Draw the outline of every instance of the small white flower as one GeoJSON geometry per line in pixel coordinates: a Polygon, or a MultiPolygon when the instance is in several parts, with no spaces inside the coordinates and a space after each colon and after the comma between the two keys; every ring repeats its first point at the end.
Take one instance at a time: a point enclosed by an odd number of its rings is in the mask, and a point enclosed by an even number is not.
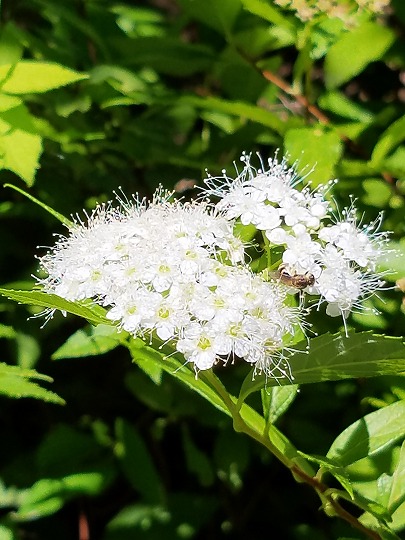
{"type": "Polygon", "coordinates": [[[331,219],[329,203],[323,198],[329,186],[323,189],[297,188],[299,180],[293,167],[289,168],[285,160],[270,159],[257,170],[250,164],[250,156],[242,155],[243,169],[234,181],[224,173],[220,178],[207,177],[205,194],[221,198],[215,207],[205,201],[189,203],[169,202],[170,194],[158,189],[152,202],[120,200],[121,207],[114,208],[111,203],[97,207],[85,222],[78,220],[71,228],[67,237],[63,237],[39,260],[46,277],[38,280],[44,290],[72,301],[91,299],[106,308],[108,318],[134,336],[155,335],[181,353],[197,370],[209,369],[217,363],[232,361],[237,357],[253,365],[256,372],[264,371],[268,377],[275,373],[290,377],[283,353],[284,347],[301,325],[300,314],[305,292],[320,298],[311,305],[327,304],[326,313],[331,316],[342,315],[344,319],[365,298],[381,287],[381,281],[375,271],[377,258],[382,254],[385,236],[377,232],[379,221],[359,228],[356,221],[354,204],[344,213],[341,222],[331,219]],[[306,289],[292,280],[275,279],[269,282],[251,272],[245,252],[246,245],[233,233],[237,219],[239,224],[253,226],[263,234],[266,251],[258,261],[260,270],[267,259],[271,270],[282,261],[285,270],[293,276],[310,275],[306,289]],[[287,307],[286,294],[302,292],[298,308],[287,307]]]}
{"type": "Polygon", "coordinates": [[[218,360],[219,348],[217,343],[218,337],[215,331],[208,326],[205,326],[197,322],[193,322],[184,330],[183,337],[179,339],[176,345],[177,350],[182,353],[187,361],[193,363],[197,370],[203,370],[210,369],[218,360]]]}
{"type": "Polygon", "coordinates": [[[113,321],[118,321],[121,327],[128,332],[135,334],[141,329],[145,321],[150,320],[162,299],[161,295],[155,292],[149,291],[143,288],[139,288],[128,293],[117,297],[112,308],[107,312],[107,318],[113,321]]]}
{"type": "Polygon", "coordinates": [[[319,233],[319,239],[333,244],[341,250],[343,255],[347,260],[354,261],[359,267],[368,268],[375,271],[376,264],[381,255],[381,247],[380,242],[375,239],[372,234],[368,234],[367,229],[357,229],[354,218],[347,221],[343,221],[334,225],[324,227],[319,233]]]}
{"type": "MultiPolygon", "coordinates": [[[[377,232],[380,219],[367,226],[359,227],[356,221],[356,210],[353,203],[349,209],[343,211],[343,220],[339,222],[333,219],[330,206],[324,196],[335,181],[329,182],[324,186],[313,190],[308,186],[298,189],[299,180],[294,167],[289,168],[284,158],[280,163],[276,158],[265,163],[260,160],[261,168],[256,170],[250,163],[250,155],[243,154],[241,160],[245,166],[234,181],[225,172],[219,177],[208,176],[206,193],[220,198],[218,206],[224,209],[229,219],[239,218],[242,224],[253,224],[257,229],[262,231],[269,242],[270,260],[272,247],[282,248],[282,261],[292,276],[309,275],[314,284],[305,288],[307,293],[320,295],[320,302],[327,301],[327,314],[334,315],[339,313],[346,317],[353,307],[359,307],[360,301],[381,287],[379,275],[375,273],[377,262],[383,251],[385,235],[377,232]]],[[[289,292],[294,292],[294,285],[292,280],[289,292]]]]}
{"type": "Polygon", "coordinates": [[[45,290],[73,300],[92,299],[106,308],[107,318],[113,321],[121,328],[136,336],[144,336],[152,333],[181,352],[197,371],[210,368],[219,361],[226,362],[238,357],[252,363],[256,357],[261,359],[261,369],[270,368],[272,361],[268,346],[270,341],[274,350],[282,347],[287,333],[292,332],[297,321],[295,315],[285,310],[285,291],[276,283],[267,283],[251,272],[244,260],[244,243],[233,234],[233,222],[205,203],[169,203],[166,193],[157,194],[150,205],[141,200],[131,204],[126,201],[121,209],[106,205],[95,210],[86,223],[76,223],[66,238],[62,238],[39,262],[48,276],[40,281],[45,290]]]}
{"type": "Polygon", "coordinates": [[[316,261],[317,257],[321,251],[321,245],[313,239],[303,226],[300,231],[297,227],[293,234],[288,236],[286,239],[286,249],[283,254],[283,262],[295,268],[296,273],[313,272],[316,265],[316,261]]]}

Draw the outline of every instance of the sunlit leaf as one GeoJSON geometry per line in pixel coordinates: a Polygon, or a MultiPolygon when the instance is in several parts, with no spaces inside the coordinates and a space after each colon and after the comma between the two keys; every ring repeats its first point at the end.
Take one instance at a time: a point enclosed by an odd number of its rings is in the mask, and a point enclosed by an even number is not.
{"type": "Polygon", "coordinates": [[[324,184],[335,176],[334,168],[340,158],[343,149],[341,140],[338,134],[332,131],[327,132],[317,126],[316,128],[300,128],[288,130],[285,136],[285,149],[288,154],[291,163],[296,162],[299,171],[304,175],[309,174],[308,178],[313,185],[324,184]]]}
{"type": "Polygon", "coordinates": [[[392,482],[389,496],[388,507],[391,513],[398,509],[399,506],[405,502],[405,442],[403,442],[400,450],[400,454],[398,460],[394,473],[392,477],[392,482]]]}
{"type": "Polygon", "coordinates": [[[393,31],[386,27],[376,23],[367,21],[345,33],[342,36],[327,52],[324,64],[326,84],[328,88],[334,88],[341,85],[362,71],[368,64],[381,58],[392,44],[395,38],[393,31]]]}
{"type": "Polygon", "coordinates": [[[78,303],[71,302],[55,295],[39,291],[31,290],[31,291],[7,289],[1,288],[0,295],[23,304],[38,306],[50,311],[54,310],[58,310],[64,313],[70,313],[86,319],[93,324],[108,324],[109,322],[104,316],[104,309],[99,306],[89,304],[88,306],[78,303]]]}
{"type": "Polygon", "coordinates": [[[11,366],[4,363],[0,363],[0,394],[7,397],[14,398],[24,398],[29,397],[42,400],[53,403],[60,404],[65,404],[64,400],[53,392],[43,388],[29,379],[35,379],[52,382],[52,378],[41,374],[31,369],[24,369],[17,366],[11,366]]]}
{"type": "Polygon", "coordinates": [[[0,65],[0,80],[5,81],[0,86],[3,92],[10,94],[15,94],[20,95],[25,94],[46,92],[53,89],[86,79],[88,75],[65,67],[59,64],[50,62],[42,62],[27,60],[19,61],[15,66],[11,64],[0,65]]]}
{"type": "Polygon", "coordinates": [[[293,402],[297,395],[298,389],[298,385],[292,385],[288,386],[275,386],[271,388],[262,389],[262,401],[265,417],[268,422],[273,423],[288,410],[289,407],[293,402]]]}
{"type": "Polygon", "coordinates": [[[319,104],[322,109],[330,111],[344,118],[366,123],[370,123],[374,117],[373,113],[369,111],[365,108],[354,102],[341,92],[337,91],[331,91],[322,95],[319,100],[319,104]]]}
{"type": "Polygon", "coordinates": [[[395,281],[404,277],[405,261],[405,242],[400,242],[390,241],[387,245],[387,250],[383,257],[379,262],[379,269],[384,272],[384,276],[386,280],[395,281]]]}
{"type": "Polygon", "coordinates": [[[273,24],[278,26],[289,30],[293,35],[296,31],[292,17],[291,20],[286,17],[282,13],[281,9],[276,6],[262,0],[241,0],[243,5],[245,9],[254,14],[273,24]]]}
{"type": "Polygon", "coordinates": [[[263,388],[281,385],[304,384],[352,378],[371,377],[405,373],[405,346],[401,338],[388,337],[380,335],[374,335],[369,331],[356,334],[352,334],[347,337],[342,333],[333,335],[327,334],[309,340],[309,349],[307,349],[308,341],[304,341],[294,347],[294,352],[288,359],[291,372],[291,380],[281,374],[277,377],[256,376],[253,380],[251,373],[246,377],[241,389],[239,398],[242,402],[251,392],[257,391],[263,388]]]}
{"type": "Polygon", "coordinates": [[[0,112],[9,111],[7,110],[13,109],[22,105],[23,101],[18,97],[0,93],[0,112]]]}
{"type": "Polygon", "coordinates": [[[36,172],[39,166],[39,159],[42,152],[42,139],[39,135],[35,135],[21,130],[14,130],[2,137],[1,142],[2,148],[4,152],[4,156],[0,161],[2,168],[8,169],[22,178],[28,186],[32,186],[36,172]]]}
{"type": "Polygon", "coordinates": [[[80,329],[67,339],[67,341],[52,354],[52,359],[57,360],[65,358],[76,358],[103,354],[116,348],[122,341],[126,339],[126,332],[120,334],[114,326],[100,324],[96,327],[91,326],[85,329],[80,329]]]}
{"type": "Polygon", "coordinates": [[[376,454],[384,449],[393,445],[399,440],[405,438],[405,400],[401,400],[367,415],[356,422],[344,430],[335,440],[327,453],[327,457],[335,460],[343,466],[346,466],[368,456],[376,454]]]}
{"type": "Polygon", "coordinates": [[[0,140],[1,149],[2,155],[0,159],[0,166],[13,172],[22,178],[29,186],[33,184],[36,171],[39,166],[39,159],[42,152],[42,138],[37,132],[33,119],[25,105],[21,104],[12,108],[6,108],[0,112],[0,118],[4,127],[4,131],[0,140]]]}

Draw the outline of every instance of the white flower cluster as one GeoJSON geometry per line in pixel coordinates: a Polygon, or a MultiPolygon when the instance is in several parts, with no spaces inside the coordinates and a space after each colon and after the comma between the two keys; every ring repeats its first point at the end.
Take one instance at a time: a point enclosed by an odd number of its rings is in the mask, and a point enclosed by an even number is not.
{"type": "Polygon", "coordinates": [[[151,204],[137,201],[131,204],[121,201],[121,207],[99,206],[88,219],[86,223],[78,222],[71,228],[69,236],[60,238],[56,245],[40,260],[40,266],[47,276],[40,282],[45,290],[72,301],[92,299],[108,309],[107,317],[133,335],[152,334],[173,345],[197,371],[211,368],[218,361],[226,362],[236,356],[254,365],[256,371],[271,373],[276,365],[279,371],[283,368],[281,351],[288,335],[293,334],[298,322],[297,310],[287,307],[285,302],[286,288],[278,282],[271,283],[252,273],[244,261],[244,246],[233,233],[233,223],[205,203],[169,203],[167,193],[158,192],[151,204]]]}
{"type": "Polygon", "coordinates": [[[72,301],[91,299],[107,309],[107,317],[134,336],[155,336],[169,344],[199,371],[211,368],[217,362],[225,363],[238,357],[254,366],[255,371],[288,376],[288,366],[282,353],[296,331],[302,327],[300,308],[292,308],[286,298],[288,293],[302,291],[317,296],[316,307],[326,300],[328,314],[346,316],[366,296],[382,286],[375,268],[386,237],[376,232],[377,222],[360,229],[356,224],[354,206],[344,212],[341,220],[332,219],[331,208],[324,196],[328,186],[322,190],[298,189],[295,169],[287,167],[285,161],[270,160],[258,170],[250,165],[250,156],[242,155],[243,169],[234,180],[224,173],[220,178],[207,177],[204,197],[213,195],[220,198],[216,205],[204,201],[189,203],[169,202],[169,193],[158,191],[150,204],[136,199],[132,202],[119,200],[120,206],[101,205],[83,222],[79,220],[72,226],[67,237],[63,237],[39,260],[46,277],[39,280],[44,290],[72,301]],[[269,254],[277,252],[278,275],[272,280],[268,274],[254,274],[246,261],[245,246],[233,232],[236,220],[262,231],[269,254]]]}
{"type": "Polygon", "coordinates": [[[251,224],[264,233],[271,246],[282,246],[284,250],[282,256],[283,277],[289,276],[289,280],[284,279],[285,283],[294,285],[294,277],[308,277],[305,291],[312,295],[319,295],[318,305],[323,301],[327,302],[327,314],[331,316],[342,315],[345,320],[353,307],[359,307],[359,302],[383,285],[376,271],[376,265],[383,251],[383,245],[386,240],[384,234],[377,232],[379,220],[361,228],[357,226],[354,206],[343,212],[343,219],[337,222],[324,195],[329,188],[330,184],[313,191],[308,186],[299,191],[296,186],[299,181],[294,168],[288,168],[285,160],[269,159],[267,168],[262,161],[259,171],[250,164],[250,156],[244,154],[241,159],[245,166],[235,180],[228,177],[224,170],[222,177],[208,177],[205,182],[207,186],[204,194],[220,198],[217,207],[231,220],[239,218],[243,225],[251,224]]]}

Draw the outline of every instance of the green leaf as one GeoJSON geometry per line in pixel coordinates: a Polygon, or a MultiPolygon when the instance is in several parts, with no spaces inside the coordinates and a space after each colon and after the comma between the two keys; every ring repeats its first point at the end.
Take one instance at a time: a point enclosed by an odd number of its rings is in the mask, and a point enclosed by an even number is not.
{"type": "MultiPolygon", "coordinates": [[[[396,148],[388,155],[384,158],[382,162],[377,168],[380,171],[385,171],[389,173],[395,177],[402,177],[405,173],[405,144],[401,144],[396,148]]],[[[392,200],[395,201],[395,195],[392,200]]],[[[396,206],[397,208],[398,203],[397,201],[396,206]]],[[[400,198],[399,201],[402,202],[400,198]]]]}
{"type": "Polygon", "coordinates": [[[2,168],[10,170],[22,178],[29,187],[33,185],[36,172],[39,166],[39,159],[42,152],[42,139],[39,135],[35,135],[21,130],[15,130],[2,137],[0,141],[1,147],[4,154],[3,158],[0,158],[0,164],[2,168]]]}
{"type": "Polygon", "coordinates": [[[92,302],[82,303],[73,303],[58,296],[40,291],[33,290],[29,291],[8,289],[0,288],[0,295],[23,304],[38,306],[50,311],[59,310],[63,313],[70,313],[86,319],[93,324],[112,324],[104,316],[105,310],[99,306],[90,304],[92,302]]]}
{"type": "Polygon", "coordinates": [[[372,176],[378,174],[378,170],[370,166],[369,161],[368,163],[361,160],[353,160],[341,159],[338,165],[337,170],[340,177],[345,177],[372,176]]]}
{"type": "Polygon", "coordinates": [[[392,446],[399,440],[405,437],[405,400],[401,400],[365,416],[344,430],[335,440],[327,453],[327,457],[334,460],[343,466],[347,466],[365,457],[373,455],[387,448],[392,446]]]}
{"type": "MultiPolygon", "coordinates": [[[[119,511],[106,526],[106,534],[102,537],[106,540],[132,540],[138,537],[150,538],[150,540],[157,540],[160,538],[166,538],[170,539],[178,537],[178,529],[171,534],[168,530],[173,518],[170,512],[165,506],[159,505],[148,505],[137,502],[137,503],[121,508],[119,511]],[[164,534],[162,536],[162,530],[164,530],[164,534]]],[[[172,492],[170,498],[171,504],[176,495],[172,492]]],[[[192,501],[193,504],[195,499],[193,496],[192,501]]],[[[177,522],[174,526],[178,526],[177,522]]]]}
{"type": "Polygon", "coordinates": [[[399,506],[405,502],[405,440],[401,446],[399,458],[392,478],[391,490],[390,491],[388,503],[388,508],[391,513],[395,512],[399,507],[399,506]]]}
{"type": "Polygon", "coordinates": [[[23,53],[24,47],[22,43],[20,31],[13,23],[9,22],[5,24],[3,23],[0,36],[0,65],[8,64],[15,65],[21,58],[23,53]]]}
{"type": "Polygon", "coordinates": [[[189,432],[185,427],[182,431],[183,446],[186,462],[187,469],[197,477],[200,485],[206,487],[213,485],[215,477],[210,461],[205,453],[199,449],[192,439],[189,432]]]}
{"type": "Polygon", "coordinates": [[[89,84],[99,85],[106,80],[115,89],[119,92],[125,95],[132,95],[135,93],[138,95],[146,96],[150,89],[147,83],[138,75],[134,72],[116,65],[99,65],[91,70],[90,75],[89,84]]]}
{"type": "Polygon", "coordinates": [[[292,376],[290,380],[281,374],[276,377],[266,377],[259,374],[253,381],[251,373],[246,377],[241,388],[239,402],[244,401],[249,394],[263,388],[281,385],[304,384],[352,378],[372,377],[382,375],[400,374],[405,372],[405,347],[402,338],[387,337],[380,335],[374,335],[369,331],[356,334],[352,334],[347,337],[342,333],[333,335],[327,334],[309,340],[309,350],[307,349],[308,341],[306,340],[294,346],[294,353],[288,359],[292,376]]]}
{"type": "MultiPolygon", "coordinates": [[[[167,356],[147,346],[140,348],[138,344],[134,348],[129,341],[128,347],[135,362],[138,357],[153,363],[157,363],[161,368],[172,376],[181,381],[208,401],[215,407],[229,416],[232,416],[230,410],[221,397],[217,389],[222,387],[222,392],[228,396],[233,405],[239,412],[246,425],[261,436],[266,430],[266,424],[264,418],[260,415],[251,407],[244,403],[240,407],[235,397],[229,395],[218,378],[209,369],[207,372],[201,371],[197,378],[194,371],[186,364],[180,361],[174,356],[167,356]]],[[[274,425],[269,425],[267,433],[273,445],[279,450],[280,454],[284,455],[289,459],[301,459],[301,456],[292,444],[274,425]]]]}
{"type": "Polygon", "coordinates": [[[63,224],[68,227],[72,225],[72,222],[67,218],[44,203],[34,197],[20,188],[11,184],[6,183],[8,184],[4,184],[4,187],[8,187],[18,192],[39,206],[43,208],[52,215],[63,224]]]}
{"type": "Polygon", "coordinates": [[[215,59],[213,51],[205,45],[185,43],[176,38],[139,37],[140,38],[129,40],[125,38],[115,40],[114,44],[122,55],[126,57],[126,63],[131,66],[146,66],[164,74],[182,77],[188,76],[208,70],[215,59]]]}
{"type": "MultiPolygon", "coordinates": [[[[358,520],[364,525],[370,529],[378,533],[381,540],[404,540],[399,536],[389,527],[381,520],[381,517],[377,517],[376,513],[372,514],[367,511],[358,520]]],[[[403,525],[400,525],[399,529],[403,529],[403,525]]]]}
{"type": "Polygon", "coordinates": [[[112,350],[121,344],[127,337],[125,332],[119,333],[117,329],[109,325],[100,324],[96,327],[91,326],[85,329],[80,329],[67,339],[67,341],[52,354],[52,359],[57,360],[65,358],[76,358],[90,356],[100,355],[112,350]]]}
{"type": "Polygon", "coordinates": [[[330,91],[321,96],[318,101],[319,106],[324,110],[328,110],[341,117],[367,124],[371,123],[374,118],[374,114],[354,102],[341,92],[337,91],[330,91]]]}
{"type": "Polygon", "coordinates": [[[149,452],[143,440],[134,427],[126,420],[119,418],[116,422],[116,432],[118,440],[118,444],[116,447],[116,452],[126,476],[135,489],[140,493],[145,501],[151,503],[162,503],[162,495],[161,483],[159,475],[150,456],[149,452]]]}
{"type": "Polygon", "coordinates": [[[116,23],[129,38],[148,35],[156,35],[158,36],[162,34],[161,28],[165,23],[165,19],[163,11],[157,11],[153,9],[149,9],[144,7],[134,7],[129,5],[119,4],[114,4],[108,9],[117,16],[116,23]]]}
{"type": "Polygon", "coordinates": [[[4,81],[0,86],[3,92],[17,95],[46,92],[53,89],[89,78],[87,74],[77,72],[56,63],[46,62],[41,62],[26,60],[18,62],[15,66],[11,64],[0,65],[0,80],[4,81]]]}
{"type": "Polygon", "coordinates": [[[228,36],[236,19],[236,18],[241,10],[241,4],[240,0],[222,0],[219,2],[216,0],[193,1],[187,0],[178,0],[184,11],[194,18],[222,33],[228,36]]]}
{"type": "Polygon", "coordinates": [[[38,372],[32,369],[23,369],[18,366],[12,366],[4,363],[0,363],[1,371],[2,369],[2,374],[9,374],[27,378],[32,378],[48,382],[52,382],[53,379],[50,376],[38,373],[38,372]]]}
{"type": "Polygon", "coordinates": [[[292,385],[288,386],[276,386],[272,388],[262,389],[262,401],[264,413],[267,422],[271,423],[275,423],[279,417],[283,415],[296,398],[299,389],[298,385],[292,385]]]}
{"type": "Polygon", "coordinates": [[[201,98],[194,96],[187,96],[178,100],[182,103],[185,103],[203,109],[225,113],[238,117],[243,120],[249,120],[258,124],[269,128],[280,134],[284,133],[286,127],[285,123],[276,115],[267,110],[251,104],[238,101],[228,101],[223,99],[210,97],[206,98],[201,98]]]}
{"type": "Polygon", "coordinates": [[[15,342],[16,347],[17,361],[18,365],[23,368],[30,368],[35,366],[40,356],[41,352],[39,344],[37,339],[30,335],[18,331],[15,342]]]}
{"type": "Polygon", "coordinates": [[[157,385],[161,384],[162,379],[163,371],[161,367],[157,363],[153,363],[141,357],[136,359],[137,364],[144,373],[157,385]]]}
{"type": "Polygon", "coordinates": [[[12,398],[16,398],[29,397],[57,404],[65,404],[64,400],[54,393],[41,387],[37,384],[29,380],[31,379],[37,379],[49,382],[52,382],[52,378],[40,374],[34,370],[21,368],[17,366],[10,366],[4,363],[0,363],[0,394],[12,398]]]}
{"type": "Polygon", "coordinates": [[[19,520],[31,520],[52,514],[59,510],[67,501],[75,497],[86,495],[93,496],[97,495],[106,487],[106,480],[102,473],[98,471],[96,472],[83,472],[66,476],[60,479],[42,479],[35,483],[31,488],[27,490],[22,498],[22,504],[15,514],[15,518],[19,520]]]}
{"type": "Polygon", "coordinates": [[[182,365],[182,363],[173,356],[165,356],[165,354],[147,346],[139,347],[139,341],[134,342],[130,340],[128,346],[131,356],[136,363],[140,358],[145,363],[156,364],[162,369],[171,375],[178,379],[208,400],[211,404],[226,414],[230,415],[229,410],[225,407],[223,402],[207,383],[203,382],[201,377],[197,378],[194,371],[187,365],[182,365]]]}
{"type": "Polygon", "coordinates": [[[369,64],[374,61],[379,60],[392,44],[396,38],[394,32],[390,29],[374,22],[367,21],[346,33],[330,48],[326,55],[324,67],[326,86],[329,88],[335,88],[350,80],[353,77],[358,74],[369,64]]]}
{"type": "Polygon", "coordinates": [[[379,263],[378,267],[380,271],[384,271],[384,278],[390,281],[395,281],[404,277],[405,259],[405,243],[391,241],[387,245],[387,250],[383,258],[379,263]]]}
{"type": "Polygon", "coordinates": [[[318,464],[321,468],[334,476],[353,499],[354,495],[353,487],[348,474],[343,467],[335,463],[333,460],[323,456],[316,456],[307,454],[303,452],[299,451],[302,456],[309,461],[318,464]]]}
{"type": "Polygon", "coordinates": [[[0,164],[1,168],[10,170],[22,178],[29,186],[33,184],[36,171],[39,166],[39,159],[42,152],[42,138],[36,131],[32,116],[29,113],[25,105],[22,104],[13,108],[7,108],[0,113],[0,118],[3,127],[3,131],[0,141],[0,147],[1,151],[0,164]]]}
{"type": "Polygon", "coordinates": [[[250,442],[246,437],[241,437],[232,428],[219,431],[216,438],[213,457],[217,474],[221,481],[227,483],[233,491],[238,491],[243,487],[244,481],[244,472],[248,469],[250,458],[250,442]]]}
{"type": "Polygon", "coordinates": [[[18,538],[14,532],[14,527],[9,526],[5,524],[0,523],[0,540],[17,540],[18,538]]]}
{"type": "Polygon", "coordinates": [[[387,155],[400,143],[405,140],[405,115],[404,115],[393,123],[383,132],[374,148],[371,158],[370,163],[371,166],[375,167],[379,166],[387,155]]]}
{"type": "MultiPolygon", "coordinates": [[[[67,475],[75,474],[81,472],[94,472],[96,467],[105,467],[108,460],[108,465],[111,469],[111,474],[115,474],[114,468],[110,461],[111,457],[110,448],[115,441],[109,440],[107,448],[103,447],[96,439],[94,433],[88,433],[87,428],[91,427],[86,425],[86,431],[82,429],[80,430],[63,423],[58,423],[53,425],[51,430],[45,434],[36,452],[35,460],[42,477],[61,478],[67,475]]],[[[95,429],[93,421],[90,426],[95,429]]]]}
{"type": "MultiPolygon", "coordinates": [[[[219,509],[220,504],[218,498],[205,492],[198,492],[187,490],[177,491],[173,488],[164,506],[148,505],[137,502],[121,509],[107,525],[103,540],[133,540],[137,539],[152,540],[175,540],[197,538],[199,530],[206,531],[219,509]]],[[[203,537],[208,536],[203,533],[203,537]]]]}
{"type": "MultiPolygon", "coordinates": [[[[49,12],[49,22],[53,24],[57,21],[58,26],[54,27],[60,29],[65,35],[65,39],[69,40],[70,31],[66,32],[66,27],[72,27],[74,31],[73,35],[80,37],[82,33],[87,39],[89,43],[94,43],[104,58],[111,59],[111,49],[104,38],[106,37],[101,30],[101,35],[95,30],[95,26],[85,17],[76,10],[74,5],[70,3],[57,3],[52,0],[30,0],[33,5],[45,13],[49,12]]],[[[74,45],[68,41],[70,46],[74,45]]]]}
{"type": "Polygon", "coordinates": [[[0,112],[9,111],[7,110],[13,109],[22,105],[23,105],[23,101],[18,97],[0,93],[0,112]]]}
{"type": "Polygon", "coordinates": [[[0,325],[0,338],[12,339],[16,338],[18,334],[17,333],[14,329],[13,327],[1,324],[0,325]]]}
{"type": "MultiPolygon", "coordinates": [[[[369,514],[367,515],[378,520],[376,526],[370,528],[378,530],[381,534],[381,529],[378,527],[387,527],[388,532],[390,529],[384,524],[389,521],[390,521],[391,517],[385,506],[384,506],[378,501],[373,498],[366,497],[357,490],[357,486],[355,485],[354,501],[357,506],[369,514]]],[[[381,538],[385,539],[387,537],[382,534],[381,538]]],[[[365,524],[362,518],[359,520],[365,524]]],[[[378,499],[378,495],[374,498],[378,499]]]]}
{"type": "MultiPolygon", "coordinates": [[[[364,194],[362,198],[363,203],[369,206],[373,206],[381,209],[385,209],[389,204],[389,202],[392,196],[392,189],[390,185],[386,181],[379,178],[366,178],[362,183],[364,194]]],[[[384,280],[386,277],[384,274],[384,280]]]]}
{"type": "Polygon", "coordinates": [[[341,139],[338,134],[332,131],[325,131],[319,127],[313,128],[301,128],[288,130],[284,140],[285,150],[289,157],[291,163],[296,162],[304,175],[309,173],[309,179],[314,186],[326,183],[334,176],[334,169],[340,158],[343,150],[341,139]]]}
{"type": "Polygon", "coordinates": [[[283,15],[280,9],[270,3],[263,0],[241,0],[242,3],[245,9],[251,13],[252,13],[275,25],[289,30],[292,34],[296,34],[296,30],[294,24],[283,15]]]}
{"type": "MultiPolygon", "coordinates": [[[[176,386],[174,390],[169,381],[163,379],[155,381],[151,378],[146,377],[147,373],[141,373],[139,370],[130,371],[125,377],[125,385],[130,392],[135,396],[136,400],[144,404],[149,410],[170,415],[179,416],[179,411],[177,407],[176,390],[176,386]]],[[[185,413],[189,412],[189,407],[182,402],[179,406],[185,413]]]]}

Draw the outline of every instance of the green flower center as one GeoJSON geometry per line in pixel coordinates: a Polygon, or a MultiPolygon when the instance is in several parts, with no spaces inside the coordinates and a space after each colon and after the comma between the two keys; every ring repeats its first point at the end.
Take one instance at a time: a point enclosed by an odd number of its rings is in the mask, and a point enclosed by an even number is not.
{"type": "Polygon", "coordinates": [[[204,336],[201,336],[198,343],[198,348],[201,350],[205,350],[210,349],[212,344],[210,339],[208,337],[204,336]]]}

